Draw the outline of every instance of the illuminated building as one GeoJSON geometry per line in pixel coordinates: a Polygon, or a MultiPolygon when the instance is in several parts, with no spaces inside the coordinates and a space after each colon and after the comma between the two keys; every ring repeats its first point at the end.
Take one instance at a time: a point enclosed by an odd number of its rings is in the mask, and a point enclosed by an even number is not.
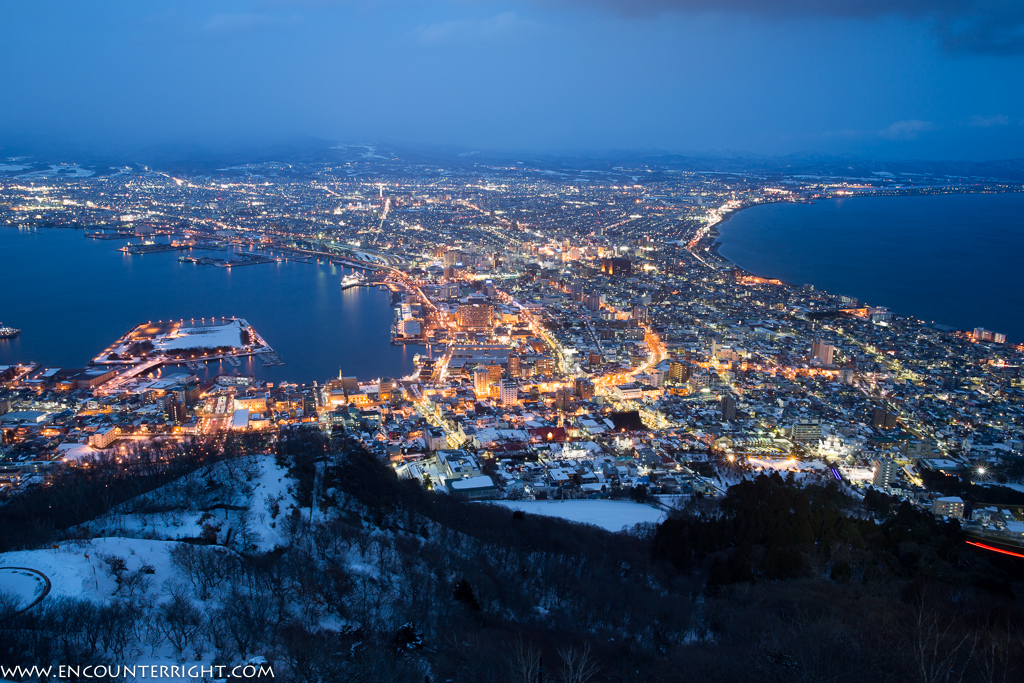
{"type": "Polygon", "coordinates": [[[165,410],[168,420],[176,424],[183,424],[186,420],[186,408],[183,402],[175,400],[170,400],[165,403],[165,410]]]}
{"type": "Polygon", "coordinates": [[[116,426],[110,425],[98,430],[88,437],[88,445],[98,449],[105,449],[120,436],[120,428],[116,426]]]}
{"type": "Polygon", "coordinates": [[[520,374],[520,357],[516,354],[509,354],[508,359],[508,374],[514,378],[518,378],[520,374]]]}
{"type": "Polygon", "coordinates": [[[993,342],[999,344],[1005,344],[1006,340],[1006,334],[998,333],[978,327],[974,329],[971,336],[976,341],[982,341],[993,342]]]}
{"type": "Polygon", "coordinates": [[[486,329],[490,328],[492,324],[494,308],[489,304],[477,304],[463,304],[458,307],[458,324],[461,329],[486,329]]]}
{"type": "Polygon", "coordinates": [[[889,412],[883,407],[875,407],[872,411],[871,423],[873,428],[880,429],[892,429],[896,427],[897,421],[897,416],[889,412]]]}
{"type": "Polygon", "coordinates": [[[561,411],[569,411],[573,403],[573,395],[568,389],[560,388],[556,390],[554,405],[555,408],[561,411]]]}
{"type": "Polygon", "coordinates": [[[454,266],[460,264],[464,261],[464,255],[460,250],[454,249],[450,249],[444,253],[444,262],[445,266],[454,266]]]}
{"type": "Polygon", "coordinates": [[[834,346],[819,339],[815,339],[812,344],[812,356],[823,365],[833,365],[834,346]]]}
{"type": "Polygon", "coordinates": [[[792,440],[803,442],[811,442],[820,440],[822,435],[822,427],[820,421],[808,419],[799,421],[794,424],[792,428],[791,435],[792,440]]]}
{"type": "Polygon", "coordinates": [[[555,363],[553,358],[549,356],[539,357],[535,362],[535,370],[538,375],[549,376],[554,376],[555,372],[555,363]]]}
{"type": "Polygon", "coordinates": [[[603,258],[601,262],[601,269],[602,273],[612,276],[627,276],[632,274],[632,263],[628,258],[616,257],[611,258],[603,258]]]}
{"type": "Polygon", "coordinates": [[[676,360],[670,362],[669,371],[669,380],[676,383],[683,383],[689,380],[691,375],[691,366],[688,365],[676,360]]]}
{"type": "Polygon", "coordinates": [[[593,398],[595,389],[592,381],[586,378],[577,378],[575,381],[575,392],[581,401],[587,401],[593,398]]]}
{"type": "Polygon", "coordinates": [[[485,397],[490,395],[491,379],[490,371],[485,367],[478,367],[474,372],[474,388],[475,392],[478,397],[485,397]]]}
{"type": "Polygon", "coordinates": [[[499,387],[499,401],[504,405],[514,405],[518,404],[518,386],[516,381],[507,379],[501,381],[499,387]]]}
{"type": "Polygon", "coordinates": [[[961,498],[953,496],[941,497],[935,500],[933,504],[933,515],[962,519],[964,515],[964,502],[961,498]]]}
{"type": "Polygon", "coordinates": [[[891,459],[886,458],[876,461],[873,479],[873,485],[880,487],[889,487],[898,478],[899,466],[891,459]]]}

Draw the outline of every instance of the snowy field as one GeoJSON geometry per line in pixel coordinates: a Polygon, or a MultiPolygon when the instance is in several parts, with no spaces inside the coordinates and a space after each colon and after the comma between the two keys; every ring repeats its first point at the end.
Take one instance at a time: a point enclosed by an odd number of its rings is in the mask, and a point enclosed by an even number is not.
{"type": "MultiPolygon", "coordinates": [[[[59,543],[57,548],[0,553],[0,576],[10,571],[2,568],[9,566],[29,567],[44,573],[52,583],[51,592],[43,602],[62,597],[87,599],[99,604],[108,604],[116,595],[124,600],[126,589],[120,587],[109,571],[105,558],[118,557],[124,560],[129,573],[147,572],[149,580],[135,589],[140,595],[138,603],[157,601],[165,597],[164,582],[184,585],[187,581],[173,566],[168,552],[178,544],[174,542],[123,538],[98,538],[90,540],[59,543]]],[[[211,666],[212,657],[197,660],[185,657],[183,661],[174,657],[169,644],[163,643],[156,651],[139,649],[128,652],[128,665],[158,665],[211,666]]],[[[159,679],[168,683],[194,683],[194,678],[167,676],[159,679]]],[[[127,681],[144,680],[127,677],[127,681]]]]}
{"type": "Polygon", "coordinates": [[[0,575],[11,573],[6,567],[27,567],[43,573],[50,579],[52,586],[50,596],[84,597],[102,603],[117,591],[117,584],[107,571],[102,556],[116,555],[125,558],[129,571],[137,570],[144,564],[154,568],[154,579],[164,580],[172,575],[167,551],[176,544],[169,542],[122,538],[98,538],[87,541],[62,543],[56,548],[7,552],[0,554],[0,575]]]}
{"type": "Polygon", "coordinates": [[[243,345],[241,341],[241,322],[236,320],[224,325],[201,327],[178,328],[174,335],[155,339],[154,343],[157,348],[164,350],[201,348],[215,348],[222,347],[241,348],[243,345]]]}
{"type": "Polygon", "coordinates": [[[561,518],[571,521],[589,524],[611,531],[620,531],[641,523],[656,523],[665,518],[665,511],[646,505],[625,501],[595,500],[576,500],[572,501],[491,501],[495,504],[536,515],[561,518]]]}
{"type": "Polygon", "coordinates": [[[20,608],[27,606],[42,594],[45,589],[45,580],[37,574],[19,569],[5,566],[0,568],[0,593],[7,597],[11,606],[16,605],[20,608]]]}

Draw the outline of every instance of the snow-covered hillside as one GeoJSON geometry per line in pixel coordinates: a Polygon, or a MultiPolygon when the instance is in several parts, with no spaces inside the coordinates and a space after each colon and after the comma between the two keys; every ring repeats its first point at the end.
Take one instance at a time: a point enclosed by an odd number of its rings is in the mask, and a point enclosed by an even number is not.
{"type": "Polygon", "coordinates": [[[261,550],[266,551],[284,545],[287,540],[286,527],[290,516],[301,513],[296,510],[295,483],[271,455],[254,455],[220,463],[197,471],[171,484],[124,503],[102,517],[83,526],[82,534],[86,536],[126,536],[150,539],[177,540],[185,539],[220,543],[242,551],[261,550]]]}
{"type": "Polygon", "coordinates": [[[594,525],[610,531],[627,530],[639,523],[657,523],[664,519],[666,511],[647,505],[626,501],[598,500],[568,500],[566,501],[493,501],[497,504],[515,510],[521,510],[527,513],[550,517],[556,517],[572,521],[594,525]]]}

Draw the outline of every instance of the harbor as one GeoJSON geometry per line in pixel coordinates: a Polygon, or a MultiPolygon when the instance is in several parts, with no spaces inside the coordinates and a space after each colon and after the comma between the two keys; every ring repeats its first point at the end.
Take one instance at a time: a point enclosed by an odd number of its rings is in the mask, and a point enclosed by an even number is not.
{"type": "Polygon", "coordinates": [[[229,259],[208,257],[182,256],[177,260],[182,263],[192,263],[198,265],[206,265],[223,268],[227,268],[274,263],[279,263],[288,261],[309,264],[314,262],[308,259],[283,256],[274,257],[250,252],[237,252],[236,256],[240,258],[229,259]]]}
{"type": "MultiPolygon", "coordinates": [[[[68,279],[85,258],[101,273],[92,286],[100,287],[95,296],[71,306],[59,316],[48,315],[48,309],[30,303],[29,297],[19,296],[5,302],[0,321],[23,331],[15,339],[0,341],[0,366],[45,360],[53,366],[80,367],[126,331],[147,320],[201,321],[200,315],[238,315],[249,322],[287,365],[263,365],[258,357],[237,356],[241,364],[237,369],[224,358],[201,363],[197,376],[207,380],[222,374],[246,375],[269,381],[314,381],[335,374],[340,363],[364,376],[403,376],[412,370],[412,347],[388,344],[389,330],[393,321],[390,294],[373,285],[341,290],[340,280],[353,271],[309,255],[278,248],[268,249],[252,243],[242,247],[222,239],[198,240],[192,250],[133,256],[117,250],[123,243],[84,238],[82,230],[50,230],[34,232],[0,231],[0,248],[7,249],[9,274],[15,281],[31,282],[40,300],[61,301],[74,295],[68,279]],[[233,258],[235,250],[284,257],[288,260],[257,268],[201,267],[179,260],[183,257],[233,258]],[[31,278],[31,271],[43,264],[66,277],[31,278]],[[224,251],[208,250],[219,245],[224,251]]],[[[189,372],[183,364],[163,366],[163,372],[189,372]]]]}

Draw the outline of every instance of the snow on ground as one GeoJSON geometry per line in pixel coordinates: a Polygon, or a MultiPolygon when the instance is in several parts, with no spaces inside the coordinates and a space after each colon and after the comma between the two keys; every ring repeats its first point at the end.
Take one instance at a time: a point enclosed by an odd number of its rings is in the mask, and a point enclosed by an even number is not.
{"type": "Polygon", "coordinates": [[[12,604],[21,607],[27,606],[42,594],[45,589],[45,582],[38,574],[15,568],[0,567],[0,593],[12,599],[12,604]]]}
{"type": "Polygon", "coordinates": [[[210,468],[194,472],[179,480],[120,505],[105,515],[85,525],[89,534],[103,536],[123,535],[162,540],[194,539],[204,535],[204,528],[215,531],[218,542],[232,544],[238,542],[251,543],[264,552],[285,544],[285,521],[295,506],[294,483],[284,468],[278,466],[272,454],[251,456],[230,462],[222,462],[210,468]],[[241,533],[248,529],[248,539],[243,542],[241,533]]]}
{"type": "Polygon", "coordinates": [[[1024,492],[1024,483],[1012,482],[1003,483],[1001,484],[997,482],[987,482],[982,484],[984,486],[989,486],[994,487],[999,486],[1009,488],[1018,491],[1024,492]]]}
{"type": "Polygon", "coordinates": [[[241,348],[243,345],[241,341],[241,322],[236,320],[224,325],[200,327],[178,328],[173,335],[155,339],[154,346],[162,350],[197,348],[213,348],[222,347],[241,348]]]}
{"type": "Polygon", "coordinates": [[[794,458],[785,459],[777,458],[751,458],[747,457],[747,462],[749,466],[757,470],[768,470],[772,469],[784,472],[813,471],[827,471],[828,467],[823,463],[817,460],[801,461],[794,458]]]}
{"type": "Polygon", "coordinates": [[[58,446],[58,455],[66,462],[76,461],[90,458],[95,455],[98,451],[88,445],[75,443],[66,443],[58,446]]]}
{"type": "Polygon", "coordinates": [[[277,465],[273,456],[265,456],[261,466],[262,472],[254,487],[249,506],[252,516],[251,522],[254,530],[260,537],[257,543],[261,550],[271,550],[286,543],[282,526],[290,510],[296,503],[294,495],[293,482],[287,475],[286,470],[277,465]],[[275,503],[279,512],[275,518],[274,511],[275,503]]]}
{"type": "Polygon", "coordinates": [[[52,586],[47,601],[52,596],[62,596],[86,598],[99,602],[105,602],[117,591],[117,585],[102,557],[107,556],[117,556],[125,559],[129,571],[136,571],[146,564],[153,568],[152,582],[158,595],[160,583],[174,575],[168,555],[169,550],[177,544],[173,542],[125,538],[98,538],[87,541],[63,542],[55,548],[7,552],[0,554],[0,567],[24,567],[40,571],[50,579],[52,586]]]}
{"type": "Polygon", "coordinates": [[[490,501],[513,510],[521,510],[526,513],[559,518],[598,526],[610,531],[618,531],[629,528],[640,523],[656,523],[664,519],[665,511],[647,505],[625,501],[597,500],[573,500],[569,501],[490,501]]]}
{"type": "MultiPolygon", "coordinates": [[[[112,537],[60,543],[57,547],[41,550],[14,551],[0,554],[0,577],[6,572],[2,567],[17,566],[35,569],[45,574],[51,580],[52,588],[44,603],[56,597],[84,598],[101,605],[110,602],[118,590],[117,583],[109,570],[109,565],[103,558],[112,556],[124,559],[128,572],[137,572],[144,567],[151,571],[149,585],[137,588],[136,596],[144,593],[158,602],[167,597],[164,585],[167,580],[182,584],[187,581],[172,565],[169,553],[178,543],[174,542],[112,537]]],[[[189,667],[212,666],[212,660],[175,660],[170,644],[164,642],[154,654],[147,647],[143,651],[135,650],[123,664],[129,666],[180,666],[185,673],[189,667]]],[[[161,676],[160,680],[169,683],[193,683],[197,678],[186,676],[161,676]]],[[[134,679],[129,676],[124,680],[149,680],[144,672],[134,679]]]]}

